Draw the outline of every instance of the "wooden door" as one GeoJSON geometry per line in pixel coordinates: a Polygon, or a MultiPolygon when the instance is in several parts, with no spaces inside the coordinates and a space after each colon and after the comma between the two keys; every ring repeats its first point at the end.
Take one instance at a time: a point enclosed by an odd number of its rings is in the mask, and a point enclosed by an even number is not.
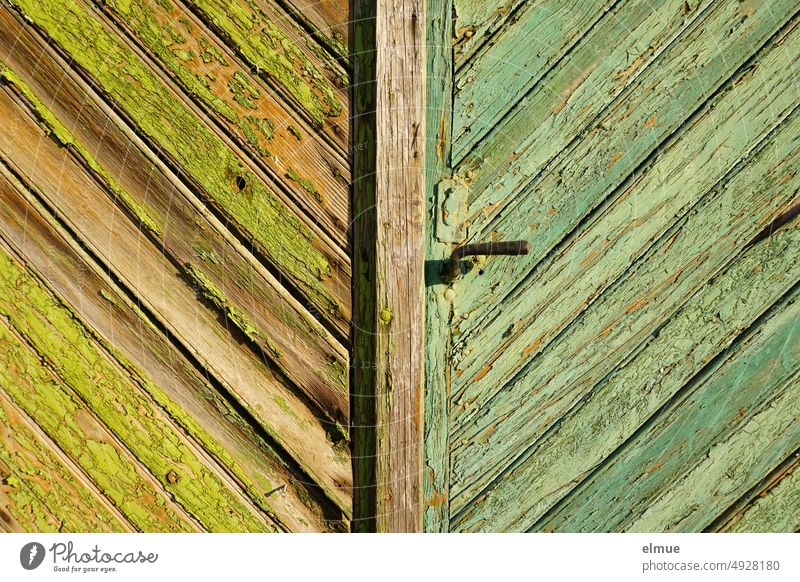
{"type": "Polygon", "coordinates": [[[427,531],[606,531],[797,530],[800,526],[797,470],[800,441],[800,223],[795,219],[800,198],[800,32],[797,0],[761,2],[734,0],[505,0],[434,0],[429,7],[427,155],[428,246],[424,520],[427,531]],[[454,248],[466,242],[521,240],[531,243],[528,257],[480,257],[463,261],[461,277],[451,284],[442,281],[438,269],[454,248]]]}
{"type": "Polygon", "coordinates": [[[350,255],[347,230],[349,221],[347,0],[202,0],[3,0],[0,4],[0,531],[348,531],[352,514],[352,475],[349,446],[350,255]]]}

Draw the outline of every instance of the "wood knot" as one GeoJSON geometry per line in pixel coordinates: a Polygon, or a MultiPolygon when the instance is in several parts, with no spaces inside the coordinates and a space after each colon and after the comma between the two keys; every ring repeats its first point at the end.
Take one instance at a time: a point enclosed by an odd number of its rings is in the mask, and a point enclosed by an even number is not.
{"type": "Polygon", "coordinates": [[[166,479],[170,484],[174,484],[178,483],[179,479],[179,475],[174,470],[170,470],[166,475],[166,479]]]}

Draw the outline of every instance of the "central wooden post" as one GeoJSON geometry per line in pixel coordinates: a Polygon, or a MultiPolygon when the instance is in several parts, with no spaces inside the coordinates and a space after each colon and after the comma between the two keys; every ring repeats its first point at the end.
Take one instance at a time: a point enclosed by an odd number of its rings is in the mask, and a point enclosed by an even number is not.
{"type": "Polygon", "coordinates": [[[426,68],[424,0],[393,0],[373,2],[356,0],[353,13],[353,147],[354,355],[352,364],[355,501],[354,531],[420,531],[422,527],[422,457],[424,378],[424,260],[425,182],[424,163],[426,68]]]}

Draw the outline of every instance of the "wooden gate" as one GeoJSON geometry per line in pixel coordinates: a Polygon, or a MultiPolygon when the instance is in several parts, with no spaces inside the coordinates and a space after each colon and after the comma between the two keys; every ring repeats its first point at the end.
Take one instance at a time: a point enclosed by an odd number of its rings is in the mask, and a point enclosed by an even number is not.
{"type": "Polygon", "coordinates": [[[347,3],[298,0],[1,0],[0,13],[0,531],[347,531],[352,513],[348,391],[350,304],[348,116],[347,3]]]}
{"type": "Polygon", "coordinates": [[[800,32],[797,1],[685,0],[564,1],[432,0],[429,5],[427,155],[428,246],[424,526],[427,531],[606,531],[797,530],[800,526],[797,468],[800,443],[800,226],[795,218],[800,197],[800,32]],[[455,283],[442,282],[438,266],[462,243],[520,240],[531,243],[529,256],[466,258],[455,283]]]}

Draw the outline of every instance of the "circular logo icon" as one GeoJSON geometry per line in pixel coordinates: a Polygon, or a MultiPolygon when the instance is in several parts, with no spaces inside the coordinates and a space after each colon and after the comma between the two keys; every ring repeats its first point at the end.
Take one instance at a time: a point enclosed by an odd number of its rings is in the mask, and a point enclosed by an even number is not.
{"type": "Polygon", "coordinates": [[[23,546],[20,552],[20,562],[23,568],[27,570],[33,570],[40,566],[45,557],[45,549],[43,545],[37,542],[30,542],[23,546]]]}

